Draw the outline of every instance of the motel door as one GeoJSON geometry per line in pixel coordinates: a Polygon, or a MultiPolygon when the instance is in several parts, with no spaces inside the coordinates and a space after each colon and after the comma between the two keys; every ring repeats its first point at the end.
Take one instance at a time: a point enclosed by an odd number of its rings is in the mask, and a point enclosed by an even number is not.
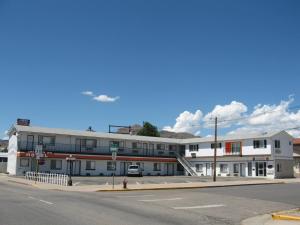
{"type": "Polygon", "coordinates": [[[147,157],[148,153],[148,144],[147,143],[143,143],[143,155],[146,155],[147,157]]]}
{"type": "Polygon", "coordinates": [[[79,160],[77,160],[73,162],[73,172],[72,170],[73,175],[78,176],[80,175],[81,165],[81,161],[79,160]]]}
{"type": "Polygon", "coordinates": [[[245,163],[240,163],[240,177],[245,177],[246,175],[246,167],[245,163]]]}
{"type": "Polygon", "coordinates": [[[167,175],[169,176],[173,176],[174,174],[174,164],[172,163],[167,163],[167,175]]]}
{"type": "Polygon", "coordinates": [[[211,168],[211,164],[210,163],[206,163],[206,176],[211,176],[212,174],[211,168]]]}
{"type": "Polygon", "coordinates": [[[32,135],[28,135],[27,138],[27,143],[26,150],[33,151],[34,149],[34,136],[32,135]]]}
{"type": "Polygon", "coordinates": [[[266,162],[256,162],[256,176],[266,176],[266,162]]]}

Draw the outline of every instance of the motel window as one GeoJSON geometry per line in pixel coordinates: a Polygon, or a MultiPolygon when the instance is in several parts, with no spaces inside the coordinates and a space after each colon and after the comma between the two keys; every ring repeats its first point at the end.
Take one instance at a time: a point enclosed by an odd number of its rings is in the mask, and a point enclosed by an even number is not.
{"type": "Polygon", "coordinates": [[[140,165],[139,166],[143,172],[144,170],[144,163],[142,162],[137,162],[136,165],[140,165]]]}
{"type": "Polygon", "coordinates": [[[253,140],[253,147],[254,149],[259,148],[267,148],[267,140],[253,140]]]}
{"type": "Polygon", "coordinates": [[[38,136],[38,143],[41,144],[49,146],[54,146],[55,144],[55,137],[53,136],[38,136]]]}
{"type": "Polygon", "coordinates": [[[235,173],[239,173],[239,164],[234,164],[233,167],[233,172],[235,173]]]}
{"type": "Polygon", "coordinates": [[[20,162],[20,167],[28,167],[29,165],[29,159],[22,159],[21,157],[20,162]]]}
{"type": "Polygon", "coordinates": [[[141,149],[141,143],[135,142],[133,142],[132,145],[132,149],[141,149]]]}
{"type": "Polygon", "coordinates": [[[124,147],[124,141],[111,141],[110,144],[110,146],[115,146],[119,148],[119,149],[123,149],[124,147]]]}
{"type": "Polygon", "coordinates": [[[157,144],[157,150],[165,150],[165,145],[163,144],[157,144]]]}
{"type": "Polygon", "coordinates": [[[189,149],[190,153],[192,151],[198,151],[199,146],[198,145],[198,144],[194,145],[189,145],[189,149]]]}
{"type": "Polygon", "coordinates": [[[154,144],[150,143],[149,144],[149,150],[154,150],[154,144]]]}
{"type": "Polygon", "coordinates": [[[153,171],[161,171],[161,163],[154,163],[153,166],[154,164],[153,171]]]}
{"type": "Polygon", "coordinates": [[[228,173],[228,164],[220,164],[220,172],[223,173],[228,173]]]}
{"type": "Polygon", "coordinates": [[[276,172],[282,172],[282,167],[281,163],[277,163],[276,166],[276,172]]]}
{"type": "Polygon", "coordinates": [[[61,170],[62,168],[62,160],[51,160],[50,165],[50,169],[53,170],[61,170]]]}
{"type": "Polygon", "coordinates": [[[201,172],[202,174],[203,170],[203,164],[197,164],[195,165],[196,167],[196,172],[201,172]]]}
{"type": "Polygon", "coordinates": [[[280,140],[276,140],[274,141],[275,147],[276,148],[280,148],[280,140]]]}
{"type": "MultiPolygon", "coordinates": [[[[222,143],[217,143],[217,148],[222,148],[222,143]]],[[[214,148],[215,144],[216,143],[211,143],[211,149],[214,149],[215,147],[214,148]]]]}
{"type": "Polygon", "coordinates": [[[90,149],[95,148],[97,144],[97,140],[93,139],[81,139],[81,147],[86,147],[84,148],[90,149]]]}
{"type": "Polygon", "coordinates": [[[115,171],[116,169],[116,162],[110,161],[108,161],[107,164],[107,171],[115,171]]]}
{"type": "Polygon", "coordinates": [[[237,155],[241,154],[241,149],[242,143],[240,142],[226,142],[225,145],[225,154],[230,155],[237,155]]]}
{"type": "Polygon", "coordinates": [[[86,161],[86,170],[95,170],[95,161],[86,161]]]}
{"type": "Polygon", "coordinates": [[[177,147],[176,145],[169,145],[169,150],[172,151],[176,151],[177,147]]]}

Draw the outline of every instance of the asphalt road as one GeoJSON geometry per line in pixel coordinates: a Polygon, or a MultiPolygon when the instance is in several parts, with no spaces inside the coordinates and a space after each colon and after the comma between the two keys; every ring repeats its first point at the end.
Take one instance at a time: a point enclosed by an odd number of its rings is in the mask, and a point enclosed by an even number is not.
{"type": "Polygon", "coordinates": [[[29,186],[7,182],[0,179],[0,225],[108,225],[154,225],[158,224],[167,225],[173,225],[214,224],[212,225],[240,224],[240,220],[260,214],[268,213],[273,211],[294,208],[300,205],[300,199],[299,192],[300,184],[284,184],[220,188],[179,190],[114,192],[82,193],[40,190],[29,186]]]}

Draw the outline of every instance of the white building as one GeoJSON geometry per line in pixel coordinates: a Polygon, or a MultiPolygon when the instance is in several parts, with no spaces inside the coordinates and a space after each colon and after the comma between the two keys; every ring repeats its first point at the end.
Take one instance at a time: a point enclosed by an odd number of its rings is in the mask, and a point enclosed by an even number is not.
{"type": "MultiPolygon", "coordinates": [[[[69,168],[66,158],[72,155],[76,160],[73,164],[72,174],[77,175],[89,175],[93,176],[106,175],[126,175],[128,164],[139,164],[143,170],[143,175],[180,175],[187,174],[201,176],[211,176],[213,172],[213,138],[175,139],[118,134],[82,131],[15,125],[9,131],[8,163],[7,171],[13,175],[22,175],[27,171],[35,171],[37,163],[33,153],[36,145],[43,145],[44,157],[40,162],[39,170],[44,172],[69,173],[69,168]],[[116,164],[112,161],[110,149],[111,144],[118,147],[118,153],[116,164]]],[[[267,133],[258,135],[218,137],[217,162],[217,176],[236,176],[277,178],[293,176],[293,138],[284,131],[275,133],[267,133]]]]}
{"type": "MultiPolygon", "coordinates": [[[[283,178],[288,177],[293,177],[293,137],[283,130],[282,132],[267,133],[252,135],[251,134],[243,136],[239,135],[235,135],[222,137],[218,137],[217,152],[217,166],[216,170],[217,176],[230,176],[253,177],[283,178]]],[[[186,149],[185,156],[191,163],[196,173],[201,176],[211,176],[213,173],[214,138],[196,138],[182,141],[186,144],[186,149]]]]}

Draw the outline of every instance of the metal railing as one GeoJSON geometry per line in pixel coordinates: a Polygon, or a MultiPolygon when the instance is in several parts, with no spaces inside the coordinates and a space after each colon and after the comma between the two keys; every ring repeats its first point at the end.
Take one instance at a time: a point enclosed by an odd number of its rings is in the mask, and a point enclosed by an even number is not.
{"type": "Polygon", "coordinates": [[[181,154],[176,153],[176,156],[177,160],[183,167],[191,176],[198,176],[197,172],[194,170],[193,166],[185,157],[180,155],[181,154]]]}
{"type": "MultiPolygon", "coordinates": [[[[79,154],[104,155],[111,155],[110,146],[82,146],[74,144],[66,144],[56,143],[51,145],[49,144],[43,144],[43,151],[56,153],[79,154]]],[[[118,156],[133,156],[156,157],[168,157],[175,158],[176,151],[170,150],[147,149],[139,148],[135,148],[137,149],[132,148],[118,147],[118,156]]],[[[25,141],[18,142],[18,147],[19,151],[35,151],[35,146],[39,143],[30,143],[30,144],[25,141]]]]}
{"type": "Polygon", "coordinates": [[[27,171],[25,175],[25,179],[29,180],[43,183],[54,184],[63,186],[67,186],[68,182],[68,176],[64,174],[45,173],[39,173],[27,171]]]}

